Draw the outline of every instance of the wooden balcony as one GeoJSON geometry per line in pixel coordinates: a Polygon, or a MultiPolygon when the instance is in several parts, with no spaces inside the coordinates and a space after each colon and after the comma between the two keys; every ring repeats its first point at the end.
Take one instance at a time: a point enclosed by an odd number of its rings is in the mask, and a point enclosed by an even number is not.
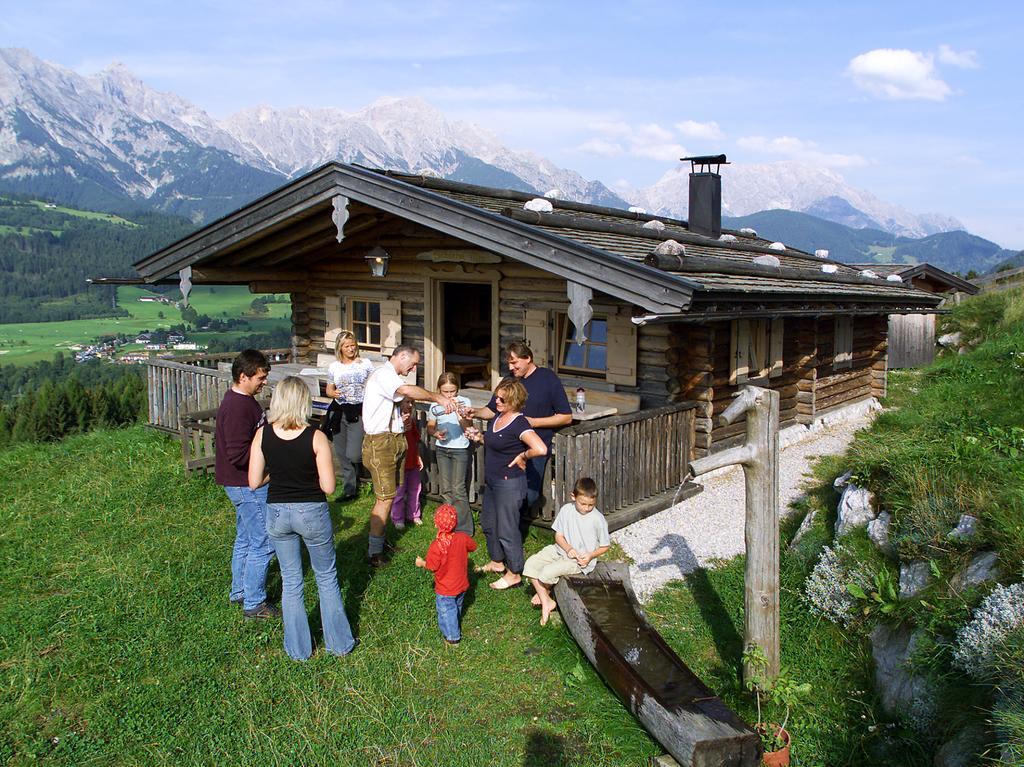
{"type": "MultiPolygon", "coordinates": [[[[694,445],[695,404],[680,403],[579,423],[559,430],[555,435],[548,464],[545,496],[533,524],[549,528],[560,506],[569,500],[573,485],[578,477],[589,476],[597,482],[600,493],[599,506],[613,531],[672,505],[673,500],[688,497],[699,489],[690,482],[680,491],[694,445]]],[[[148,366],[149,400],[149,424],[180,436],[185,464],[190,473],[209,471],[215,446],[212,441],[215,411],[231,383],[230,373],[216,369],[154,359],[148,366]]],[[[427,476],[424,485],[427,496],[437,500],[439,493],[432,440],[426,435],[424,408],[416,411],[424,441],[421,446],[427,476]]],[[[474,448],[468,478],[470,503],[477,506],[482,499],[483,451],[474,448]]]]}

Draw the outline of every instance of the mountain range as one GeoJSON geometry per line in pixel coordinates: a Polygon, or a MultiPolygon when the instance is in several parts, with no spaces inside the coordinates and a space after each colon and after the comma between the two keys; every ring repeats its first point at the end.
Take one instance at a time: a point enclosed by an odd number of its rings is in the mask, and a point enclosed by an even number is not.
{"type": "MultiPolygon", "coordinates": [[[[448,120],[443,113],[419,98],[383,98],[360,110],[251,107],[220,121],[176,94],[155,91],[118,63],[90,77],[45,61],[22,49],[0,49],[0,191],[33,195],[79,206],[116,212],[150,209],[185,216],[198,224],[235,209],[292,178],[332,160],[439,176],[489,186],[510,188],[613,207],[641,206],[651,213],[686,218],[688,166],[675,166],[651,187],[616,191],[537,155],[508,149],[489,131],[470,123],[448,120]]],[[[914,214],[852,187],[833,171],[793,162],[764,165],[733,164],[723,168],[723,214],[747,216],[774,209],[808,215],[800,220],[810,229],[829,221],[867,233],[862,237],[831,230],[830,239],[856,241],[859,261],[869,252],[885,258],[910,252],[893,238],[922,238],[961,230],[963,225],[949,216],[914,214]]],[[[793,220],[775,217],[781,226],[794,227],[793,220]]],[[[786,239],[761,225],[767,237],[786,239]]],[[[791,235],[789,244],[801,246],[801,236],[791,235]]],[[[816,239],[811,249],[828,247],[816,239]]]]}

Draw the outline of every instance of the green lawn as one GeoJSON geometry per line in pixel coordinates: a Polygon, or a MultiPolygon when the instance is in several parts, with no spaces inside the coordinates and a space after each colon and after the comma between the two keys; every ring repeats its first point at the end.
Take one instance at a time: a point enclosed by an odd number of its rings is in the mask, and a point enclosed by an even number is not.
{"type": "MultiPolygon", "coordinates": [[[[180,312],[172,305],[137,301],[138,297],[150,293],[142,288],[122,287],[118,289],[118,304],[130,313],[131,317],[78,320],[60,322],[0,324],[0,364],[22,364],[51,359],[56,351],[66,351],[73,345],[86,343],[104,334],[134,334],[147,329],[165,328],[181,323],[180,312]]],[[[190,302],[199,313],[218,318],[244,317],[254,297],[245,286],[195,286],[190,293],[190,302]]],[[[190,333],[190,339],[202,344],[213,337],[228,338],[268,331],[275,327],[288,326],[289,303],[268,304],[268,314],[257,317],[245,316],[251,328],[222,333],[190,333]]]]}
{"type": "MultiPolygon", "coordinates": [[[[140,427],[120,432],[95,432],[48,446],[23,446],[0,453],[0,752],[0,763],[68,765],[491,765],[640,767],[661,750],[600,680],[558,619],[541,628],[525,589],[498,594],[477,581],[467,604],[463,644],[453,648],[442,643],[436,628],[430,577],[412,565],[432,537],[431,527],[411,528],[398,540],[401,549],[391,567],[371,575],[364,563],[368,498],[333,506],[342,590],[360,645],[354,654],[341,660],[319,653],[305,665],[290,661],[283,652],[281,623],[247,623],[227,601],[229,551],[234,531],[232,506],[210,479],[184,479],[177,442],[140,427]]],[[[862,765],[874,709],[865,696],[866,654],[831,625],[810,617],[798,598],[794,565],[786,565],[783,598],[783,655],[799,680],[815,684],[814,699],[794,724],[798,765],[862,765]]],[[[687,661],[744,716],[752,717],[752,705],[738,683],[742,603],[742,559],[661,591],[648,607],[652,620],[687,661]]],[[[306,603],[312,612],[317,598],[310,577],[306,603]]],[[[272,568],[271,595],[280,593],[280,581],[272,568]]],[[[530,540],[529,552],[546,541],[530,540]]]]}

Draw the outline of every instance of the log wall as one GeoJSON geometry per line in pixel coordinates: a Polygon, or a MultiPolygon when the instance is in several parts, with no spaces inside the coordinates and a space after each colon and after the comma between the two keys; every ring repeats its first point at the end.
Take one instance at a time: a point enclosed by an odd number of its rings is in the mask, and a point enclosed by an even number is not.
{"type": "MultiPolygon", "coordinates": [[[[309,271],[309,281],[299,290],[291,290],[295,359],[314,364],[318,353],[333,351],[324,347],[324,332],[327,327],[325,299],[338,296],[363,296],[401,302],[401,342],[424,349],[426,288],[430,277],[456,282],[495,277],[498,288],[497,302],[499,351],[492,349],[492,359],[504,370],[502,348],[525,337],[525,309],[545,309],[552,317],[569,309],[566,280],[529,266],[503,258],[499,263],[464,263],[423,261],[416,256],[430,250],[465,250],[468,246],[460,240],[394,222],[378,226],[379,236],[373,241],[385,247],[391,258],[386,278],[373,278],[360,254],[325,247],[309,256],[315,262],[309,271]]],[[[582,385],[640,395],[643,408],[665,404],[668,400],[668,374],[664,365],[669,333],[664,325],[648,325],[637,329],[637,382],[634,387],[562,376],[568,386],[579,380],[582,385]]],[[[592,302],[598,314],[603,307],[629,316],[633,306],[611,297],[596,293],[592,302]]],[[[260,290],[279,291],[290,286],[268,282],[259,284],[260,290]]],[[[554,327],[549,331],[551,356],[557,353],[554,327]]],[[[422,386],[425,366],[421,365],[418,374],[422,386]]]]}
{"type": "MultiPolygon", "coordinates": [[[[826,410],[871,396],[885,397],[887,318],[880,316],[856,316],[853,331],[853,360],[850,369],[833,371],[834,318],[785,318],[782,373],[774,377],[751,382],[780,392],[780,427],[798,423],[809,424],[826,410]]],[[[716,419],[725,410],[740,387],[730,383],[731,321],[704,323],[678,323],[669,325],[669,344],[666,354],[667,387],[670,401],[695,401],[696,407],[694,452],[697,457],[742,442],[745,436],[745,420],[743,416],[731,425],[719,425],[716,419]]]]}
{"type": "Polygon", "coordinates": [[[852,363],[848,368],[838,370],[834,369],[834,319],[830,317],[818,319],[817,329],[819,366],[814,394],[814,411],[816,415],[857,400],[869,397],[885,397],[887,337],[888,320],[884,315],[874,316],[855,316],[853,322],[852,363]]]}

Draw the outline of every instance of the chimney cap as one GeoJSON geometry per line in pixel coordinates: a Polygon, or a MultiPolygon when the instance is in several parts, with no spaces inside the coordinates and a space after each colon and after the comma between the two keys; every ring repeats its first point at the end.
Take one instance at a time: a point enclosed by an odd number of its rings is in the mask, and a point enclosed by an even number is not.
{"type": "Polygon", "coordinates": [[[711,165],[719,166],[729,164],[725,154],[718,155],[698,156],[693,156],[681,158],[682,161],[691,161],[691,172],[696,172],[697,166],[707,167],[707,170],[702,170],[702,172],[709,172],[711,165]]]}

